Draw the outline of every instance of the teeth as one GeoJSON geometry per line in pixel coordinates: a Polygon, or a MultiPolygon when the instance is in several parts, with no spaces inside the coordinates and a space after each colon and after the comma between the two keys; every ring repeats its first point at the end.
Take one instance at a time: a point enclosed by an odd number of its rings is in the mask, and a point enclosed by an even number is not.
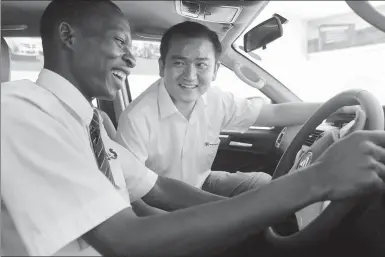
{"type": "Polygon", "coordinates": [[[180,84],[180,86],[185,88],[192,89],[197,87],[197,85],[188,85],[180,84]]]}
{"type": "Polygon", "coordinates": [[[126,78],[126,74],[124,72],[115,70],[111,72],[120,79],[122,79],[122,80],[126,78]]]}

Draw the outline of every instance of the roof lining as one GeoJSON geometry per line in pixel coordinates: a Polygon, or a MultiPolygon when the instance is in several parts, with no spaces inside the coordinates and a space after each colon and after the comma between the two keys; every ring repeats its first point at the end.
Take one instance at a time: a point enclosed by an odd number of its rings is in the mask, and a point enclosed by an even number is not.
{"type": "MultiPolygon", "coordinates": [[[[188,20],[196,21],[204,24],[216,32],[222,41],[224,49],[230,47],[232,42],[245,30],[255,16],[255,10],[261,9],[261,3],[267,1],[215,1],[214,3],[219,6],[241,6],[242,10],[236,21],[232,24],[207,22],[188,18],[177,14],[175,6],[175,1],[112,1],[119,6],[128,18],[132,26],[132,35],[134,40],[143,39],[135,33],[162,35],[166,29],[175,24],[188,20]],[[152,10],[147,7],[152,5],[152,10]],[[231,29],[225,29],[230,25],[231,29]],[[151,17],[151,19],[145,18],[143,17],[151,17]],[[157,10],[155,13],[153,10],[157,10]]],[[[1,8],[2,24],[7,25],[28,25],[28,29],[21,31],[2,31],[2,36],[17,37],[17,36],[30,37],[39,37],[39,24],[41,15],[48,3],[47,1],[24,1],[6,0],[1,2],[1,8]]],[[[206,2],[213,4],[213,1],[201,1],[206,2]]]]}

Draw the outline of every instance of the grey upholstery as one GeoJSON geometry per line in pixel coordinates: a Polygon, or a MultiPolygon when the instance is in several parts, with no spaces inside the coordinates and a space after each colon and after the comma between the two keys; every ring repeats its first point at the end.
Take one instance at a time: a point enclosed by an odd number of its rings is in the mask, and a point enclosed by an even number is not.
{"type": "Polygon", "coordinates": [[[108,135],[111,139],[115,141],[116,135],[117,132],[115,127],[114,126],[112,121],[108,115],[108,114],[101,110],[100,109],[100,113],[103,119],[103,125],[108,135]]]}
{"type": "Polygon", "coordinates": [[[10,50],[8,46],[8,45],[3,37],[1,37],[1,82],[5,82],[10,81],[10,70],[11,72],[10,65],[10,60],[11,62],[10,55],[10,50]]]}

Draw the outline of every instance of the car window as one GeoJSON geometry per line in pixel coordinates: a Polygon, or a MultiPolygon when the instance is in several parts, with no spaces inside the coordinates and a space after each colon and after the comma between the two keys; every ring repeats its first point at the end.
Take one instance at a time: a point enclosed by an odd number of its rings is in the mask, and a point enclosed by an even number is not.
{"type": "Polygon", "coordinates": [[[40,70],[43,68],[43,54],[41,40],[40,38],[29,38],[25,37],[9,38],[5,38],[5,39],[10,49],[11,55],[11,80],[29,79],[33,81],[36,81],[40,70]]]}
{"type": "Polygon", "coordinates": [[[244,82],[231,70],[225,66],[221,65],[218,71],[215,81],[213,81],[212,86],[216,86],[220,87],[224,91],[230,92],[238,97],[245,98],[250,98],[259,97],[264,98],[268,103],[271,100],[259,90],[250,86],[244,82]]]}
{"type": "MultiPolygon", "coordinates": [[[[10,79],[15,80],[28,79],[32,81],[36,81],[38,77],[40,71],[44,65],[43,50],[42,45],[41,38],[37,37],[6,37],[5,40],[10,48],[11,56],[11,70],[10,79]]],[[[93,99],[92,104],[96,107],[98,107],[97,99],[93,99]]]]}
{"type": "MultiPolygon", "coordinates": [[[[254,56],[258,55],[259,59],[253,58],[251,54],[247,54],[240,49],[243,44],[243,34],[234,43],[235,48],[241,53],[250,58],[258,65],[275,77],[304,101],[313,102],[324,102],[342,91],[355,88],[365,89],[377,96],[381,103],[385,105],[385,94],[383,88],[385,81],[385,67],[384,63],[385,57],[385,34],[365,21],[352,11],[344,1],[289,1],[285,2],[279,1],[270,1],[265,8],[245,31],[249,31],[253,27],[276,14],[281,15],[289,21],[283,25],[283,36],[270,44],[265,49],[261,48],[253,51],[254,56]]],[[[385,15],[385,1],[370,1],[376,10],[385,15]]]]}
{"type": "MultiPolygon", "coordinates": [[[[160,49],[160,42],[139,40],[133,40],[132,52],[136,59],[136,67],[132,69],[131,74],[128,78],[130,87],[131,96],[133,100],[138,96],[153,83],[159,79],[159,71],[158,60],[160,56],[159,47],[160,49]]],[[[11,80],[29,79],[36,82],[38,75],[44,64],[42,44],[40,38],[5,38],[11,50],[11,80]]],[[[216,79],[211,85],[220,87],[222,90],[230,92],[239,97],[262,97],[266,99],[268,98],[258,90],[251,87],[237,77],[234,72],[221,64],[216,79]]],[[[96,98],[92,103],[97,106],[96,98]]]]}
{"type": "MultiPolygon", "coordinates": [[[[136,58],[136,67],[132,69],[131,75],[129,77],[130,88],[132,99],[134,99],[139,95],[153,83],[159,79],[159,68],[158,63],[160,43],[158,42],[134,41],[133,44],[133,53],[136,58]]],[[[212,84],[214,86],[219,86],[222,90],[230,92],[239,97],[262,97],[268,100],[266,96],[256,89],[251,87],[237,77],[234,72],[221,64],[216,79],[212,84]]]]}
{"type": "Polygon", "coordinates": [[[158,60],[160,56],[160,42],[140,40],[134,40],[133,43],[132,52],[136,59],[136,67],[131,70],[131,74],[128,78],[130,89],[132,99],[134,99],[142,93],[146,89],[157,80],[160,78],[159,73],[158,60]]]}
{"type": "MultiPolygon", "coordinates": [[[[32,81],[37,81],[38,75],[44,64],[43,52],[41,38],[37,37],[7,37],[5,39],[10,48],[11,56],[11,80],[28,79],[32,81]]],[[[159,42],[155,42],[135,40],[133,43],[133,54],[137,60],[137,66],[133,69],[129,79],[131,94],[132,98],[134,99],[150,85],[159,78],[158,59],[160,55],[159,52],[159,42]]],[[[98,108],[97,100],[95,98],[91,103],[98,108]]]]}

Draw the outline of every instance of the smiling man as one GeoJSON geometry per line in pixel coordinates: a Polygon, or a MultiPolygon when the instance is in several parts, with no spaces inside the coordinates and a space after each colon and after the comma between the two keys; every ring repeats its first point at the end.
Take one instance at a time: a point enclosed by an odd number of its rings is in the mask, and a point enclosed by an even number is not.
{"type": "Polygon", "coordinates": [[[254,100],[240,99],[211,86],[211,82],[215,79],[220,64],[219,59],[222,52],[222,47],[217,35],[202,24],[191,22],[184,22],[171,27],[164,35],[161,42],[159,65],[161,80],[155,83],[141,95],[122,113],[119,122],[116,140],[132,152],[146,166],[160,175],[180,180],[214,194],[231,197],[251,189],[256,189],[268,183],[271,179],[270,175],[262,172],[240,173],[232,174],[225,172],[210,170],[220,142],[219,135],[221,130],[226,129],[245,131],[254,124],[261,110],[263,104],[261,100],[254,100]]]}
{"type": "Polygon", "coordinates": [[[161,40],[159,66],[161,79],[152,85],[128,106],[119,119],[116,140],[130,151],[146,166],[160,175],[180,180],[211,193],[227,197],[231,197],[252,189],[257,189],[268,183],[271,179],[270,175],[262,172],[234,173],[210,170],[218,149],[220,141],[219,137],[221,130],[229,130],[241,132],[247,131],[250,126],[281,126],[301,125],[320,107],[320,103],[301,103],[265,104],[262,99],[251,99],[239,98],[228,92],[224,92],[218,87],[211,87],[211,83],[215,80],[220,64],[219,60],[222,53],[222,47],[217,34],[205,26],[199,23],[188,21],[176,25],[168,29],[161,40]]]}
{"type": "Polygon", "coordinates": [[[26,255],[25,248],[20,247],[23,238],[29,252],[40,254],[51,254],[63,241],[76,240],[66,248],[82,250],[82,244],[74,235],[95,223],[100,223],[103,219],[130,205],[135,206],[138,215],[158,214],[163,212],[143,204],[142,198],[153,206],[170,211],[222,199],[175,180],[159,177],[139,162],[131,153],[109,138],[101,122],[104,114],[93,108],[91,102],[95,98],[111,100],[122,87],[131,70],[135,65],[135,59],[131,53],[131,37],[129,24],[119,9],[109,1],[65,1],[61,0],[50,3],[41,19],[41,33],[44,52],[44,68],[40,73],[36,82],[26,80],[10,82],[2,85],[2,147],[10,150],[2,153],[2,195],[5,201],[6,215],[10,214],[15,224],[7,222],[10,233],[4,236],[3,248],[7,254],[26,255]],[[20,185],[28,192],[24,197],[9,192],[17,189],[20,185]],[[73,226],[84,217],[84,222],[76,228],[63,229],[66,225],[73,226]],[[42,222],[35,227],[20,208],[25,210],[35,223],[42,222]],[[63,230],[63,234],[50,237],[54,229],[63,230]],[[32,226],[40,232],[29,231],[25,226],[32,226]],[[57,217],[61,211],[65,218],[57,217]],[[22,227],[21,231],[16,231],[16,227],[22,227]],[[13,245],[18,247],[9,249],[13,245]]]}
{"type": "Polygon", "coordinates": [[[122,77],[126,76],[136,63],[130,51],[131,39],[129,24],[119,9],[109,1],[55,0],[49,4],[41,19],[41,27],[45,64],[36,82],[25,80],[3,83],[1,95],[1,147],[2,247],[3,255],[36,256],[66,255],[143,256],[205,256],[219,252],[258,232],[306,205],[323,200],[339,200],[366,193],[377,192],[384,188],[385,132],[361,132],[353,134],[330,147],[315,163],[294,174],[281,178],[258,190],[254,190],[233,198],[143,218],[137,217],[130,202],[150,196],[154,204],[165,203],[176,209],[219,199],[179,181],[158,176],[135,159],[131,153],[110,139],[100,124],[99,114],[91,105],[92,98],[113,99],[118,89],[122,87],[122,77]]]}

